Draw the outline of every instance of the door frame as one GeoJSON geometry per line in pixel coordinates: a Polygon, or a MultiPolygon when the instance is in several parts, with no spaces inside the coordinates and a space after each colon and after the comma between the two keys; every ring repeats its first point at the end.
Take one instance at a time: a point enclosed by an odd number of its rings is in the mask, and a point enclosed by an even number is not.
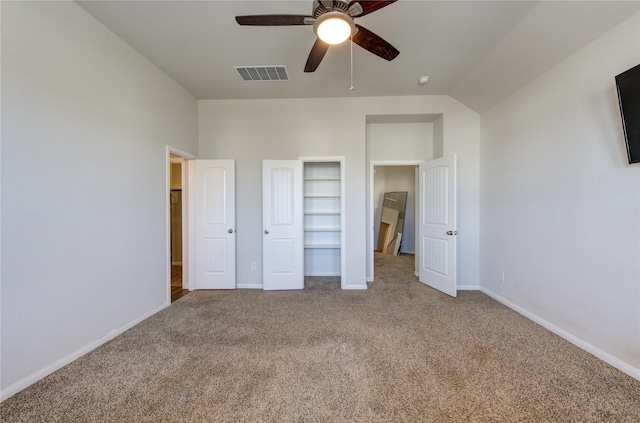
{"type": "MultiPolygon", "coordinates": [[[[374,195],[374,170],[376,166],[416,166],[428,160],[369,160],[369,167],[368,188],[367,221],[368,226],[367,231],[367,238],[366,242],[367,250],[367,282],[373,282],[374,278],[374,252],[373,243],[375,238],[374,229],[375,225],[374,218],[375,220],[374,195]]],[[[416,208],[419,203],[419,194],[417,174],[416,172],[415,187],[416,196],[414,204],[416,208]]],[[[413,273],[417,275],[418,267],[417,260],[413,273]]],[[[415,246],[414,249],[417,255],[419,246],[415,246]]],[[[416,242],[419,237],[415,236],[416,242]]],[[[415,215],[418,216],[417,209],[415,215]]],[[[416,229],[417,232],[417,224],[416,229]]]]}
{"type": "Polygon", "coordinates": [[[165,206],[166,222],[165,226],[166,230],[166,255],[165,259],[166,273],[166,300],[167,304],[171,304],[171,229],[170,206],[170,178],[171,154],[181,157],[183,159],[181,168],[182,188],[182,249],[183,289],[191,289],[190,278],[191,273],[189,256],[191,249],[190,241],[192,238],[191,218],[190,214],[191,210],[191,179],[189,176],[190,160],[196,159],[196,156],[169,145],[166,145],[166,159],[165,168],[166,172],[165,183],[165,206]]]}

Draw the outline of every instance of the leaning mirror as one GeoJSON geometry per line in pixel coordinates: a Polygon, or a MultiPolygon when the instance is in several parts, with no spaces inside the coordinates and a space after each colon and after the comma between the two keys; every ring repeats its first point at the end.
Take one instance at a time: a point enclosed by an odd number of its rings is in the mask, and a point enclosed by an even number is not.
{"type": "Polygon", "coordinates": [[[395,255],[399,254],[402,239],[402,235],[405,217],[405,211],[408,192],[403,191],[401,192],[388,192],[384,193],[384,198],[380,225],[378,245],[377,251],[382,253],[395,255]]]}

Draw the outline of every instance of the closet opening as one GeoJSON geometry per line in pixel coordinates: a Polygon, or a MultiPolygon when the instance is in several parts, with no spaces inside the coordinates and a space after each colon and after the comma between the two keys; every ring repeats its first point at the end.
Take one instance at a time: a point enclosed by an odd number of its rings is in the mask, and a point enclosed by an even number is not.
{"type": "Polygon", "coordinates": [[[372,167],[372,177],[371,184],[372,190],[373,224],[371,252],[372,267],[383,264],[384,266],[391,265],[405,272],[409,272],[417,276],[416,243],[418,230],[416,220],[418,203],[417,202],[418,168],[417,163],[386,162],[376,162],[372,167]]]}
{"type": "Polygon", "coordinates": [[[339,289],[344,287],[343,269],[345,264],[344,251],[344,168],[342,159],[303,159],[303,184],[304,254],[304,288],[319,287],[334,288],[339,289]]]}
{"type": "Polygon", "coordinates": [[[189,241],[191,236],[189,228],[190,204],[189,204],[191,188],[188,175],[190,170],[190,165],[195,157],[188,153],[167,145],[166,152],[166,243],[166,270],[167,274],[166,289],[166,299],[167,303],[173,302],[190,291],[190,282],[189,255],[191,250],[189,241]]]}
{"type": "Polygon", "coordinates": [[[169,175],[170,184],[169,199],[170,239],[169,243],[170,247],[170,281],[171,303],[186,294],[188,290],[184,288],[183,246],[184,241],[183,236],[183,214],[184,210],[183,203],[183,165],[184,159],[178,155],[170,154],[169,175]]]}

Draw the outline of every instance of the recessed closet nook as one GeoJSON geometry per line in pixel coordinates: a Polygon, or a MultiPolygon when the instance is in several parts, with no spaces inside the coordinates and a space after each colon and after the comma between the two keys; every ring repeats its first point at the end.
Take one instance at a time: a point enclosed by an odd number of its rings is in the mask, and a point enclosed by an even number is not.
{"type": "Polygon", "coordinates": [[[335,283],[343,280],[344,258],[344,158],[328,158],[302,158],[298,160],[263,160],[263,289],[270,290],[303,289],[306,282],[319,281],[308,278],[332,278],[322,280],[323,283],[335,283]]]}
{"type": "Polygon", "coordinates": [[[331,162],[305,162],[303,166],[303,175],[304,183],[303,190],[304,202],[303,206],[304,222],[304,276],[341,276],[342,224],[342,206],[343,200],[341,195],[342,189],[341,164],[338,160],[331,162]]]}

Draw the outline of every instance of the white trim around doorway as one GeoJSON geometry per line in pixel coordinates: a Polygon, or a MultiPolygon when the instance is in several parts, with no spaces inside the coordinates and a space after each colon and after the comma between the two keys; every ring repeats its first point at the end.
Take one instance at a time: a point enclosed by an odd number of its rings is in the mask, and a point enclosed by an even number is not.
{"type": "MultiPolygon", "coordinates": [[[[367,282],[373,282],[374,278],[374,257],[373,240],[375,239],[374,230],[375,225],[374,218],[374,168],[377,166],[417,166],[426,160],[369,160],[369,167],[368,188],[368,203],[367,207],[368,211],[367,216],[368,221],[367,236],[367,282]]],[[[418,183],[416,175],[415,185],[416,183],[416,198],[415,203],[416,211],[415,216],[418,216],[417,210],[418,202],[418,191],[417,187],[418,183]]],[[[414,248],[417,255],[418,249],[414,248]]],[[[415,239],[419,239],[416,235],[415,239]]],[[[417,268],[413,272],[417,272],[417,268]]]]}
{"type": "Polygon", "coordinates": [[[191,181],[189,177],[189,161],[196,159],[196,156],[171,146],[167,144],[166,149],[166,160],[165,167],[166,171],[165,202],[165,215],[166,220],[165,224],[166,232],[166,257],[165,261],[166,271],[166,302],[168,306],[171,302],[171,227],[169,206],[170,196],[170,166],[172,162],[171,155],[176,155],[183,159],[181,168],[182,188],[182,238],[183,288],[189,289],[190,285],[190,267],[184,264],[190,263],[189,256],[191,250],[190,240],[192,239],[190,211],[191,209],[190,203],[191,181]]]}

